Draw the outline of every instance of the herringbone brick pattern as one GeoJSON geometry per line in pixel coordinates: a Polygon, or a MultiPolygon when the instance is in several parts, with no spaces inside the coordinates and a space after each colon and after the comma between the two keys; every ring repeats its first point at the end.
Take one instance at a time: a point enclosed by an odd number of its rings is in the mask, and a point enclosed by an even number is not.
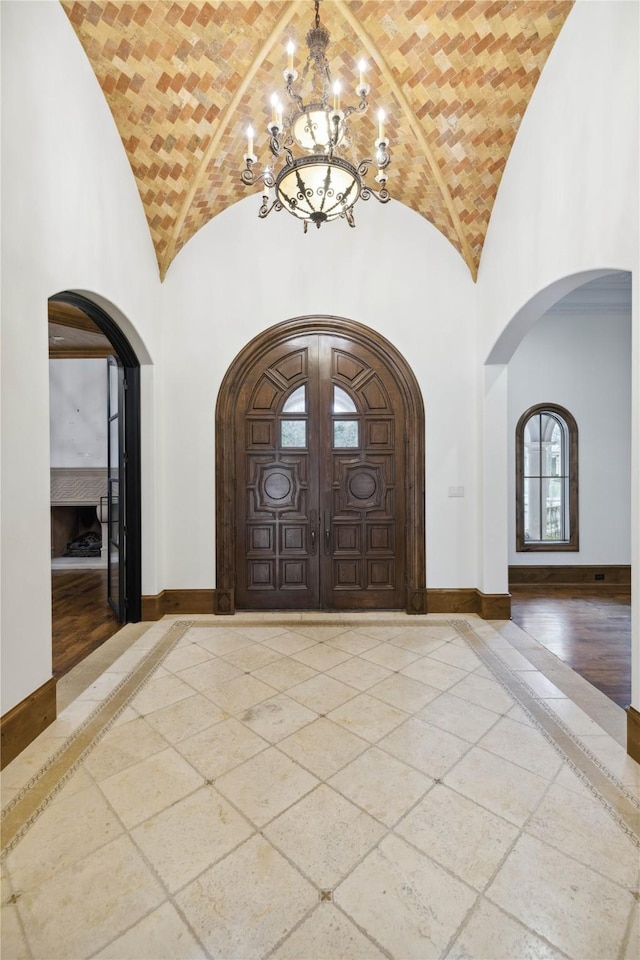
{"type": "MultiPolygon", "coordinates": [[[[373,155],[376,108],[384,105],[393,158],[388,186],[392,196],[423,215],[457,247],[475,277],[493,204],[510,149],[542,68],[570,10],[573,0],[451,0],[417,0],[325,0],[320,7],[321,20],[331,33],[329,56],[333,77],[342,80],[344,104],[356,99],[357,62],[363,55],[368,62],[367,81],[371,87],[369,115],[352,118],[352,160],[373,155]]],[[[115,2],[108,0],[62,0],[63,6],[87,54],[112,111],[141,194],[162,276],[181,247],[212,217],[248,193],[239,180],[248,122],[256,128],[256,154],[267,162],[268,97],[272,91],[282,93],[286,41],[294,39],[299,72],[306,54],[305,35],[313,21],[313,5],[301,0],[246,0],[115,2]]]]}

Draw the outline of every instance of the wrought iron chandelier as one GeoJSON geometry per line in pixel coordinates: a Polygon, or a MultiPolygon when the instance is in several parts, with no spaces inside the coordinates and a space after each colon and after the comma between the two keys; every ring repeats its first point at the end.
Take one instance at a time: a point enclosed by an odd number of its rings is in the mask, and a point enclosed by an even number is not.
{"type": "Polygon", "coordinates": [[[254,130],[247,128],[247,151],[241,179],[245,185],[252,186],[262,181],[263,187],[259,218],[266,218],[272,210],[285,210],[303,221],[305,234],[310,221],[319,228],[326,221],[344,218],[351,227],[355,226],[353,207],[358,199],[368,200],[372,195],[383,204],[389,200],[386,169],[390,161],[384,127],[384,110],[378,111],[378,137],[375,141],[376,155],[354,164],[343,155],[350,144],[348,119],[354,114],[367,111],[370,88],[364,78],[366,63],[359,62],[358,104],[340,109],[340,83],[332,81],[326,54],[331,35],[320,23],[319,0],[315,0],[315,24],[305,36],[309,52],[299,85],[295,85],[299,75],[294,66],[294,45],[290,41],[287,47],[288,62],[284,75],[286,93],[291,103],[291,113],[285,117],[276,93],[271,96],[272,117],[267,125],[270,149],[274,164],[284,161],[277,171],[268,165],[259,173],[253,171],[258,158],[254,153],[254,130]],[[373,165],[377,168],[378,191],[367,184],[364,177],[373,165]],[[303,90],[308,82],[311,95],[305,104],[303,90]],[[292,149],[296,146],[305,152],[302,156],[295,157],[292,149]],[[330,92],[334,100],[330,106],[330,92]]]}

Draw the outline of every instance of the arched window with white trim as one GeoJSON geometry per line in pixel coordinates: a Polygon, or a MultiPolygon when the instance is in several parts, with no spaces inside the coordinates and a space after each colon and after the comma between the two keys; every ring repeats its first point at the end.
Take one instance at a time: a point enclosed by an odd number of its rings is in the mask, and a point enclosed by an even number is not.
{"type": "Polygon", "coordinates": [[[541,404],[530,408],[520,417],[516,430],[516,551],[578,551],[578,431],[575,419],[565,408],[553,404],[541,404]]]}

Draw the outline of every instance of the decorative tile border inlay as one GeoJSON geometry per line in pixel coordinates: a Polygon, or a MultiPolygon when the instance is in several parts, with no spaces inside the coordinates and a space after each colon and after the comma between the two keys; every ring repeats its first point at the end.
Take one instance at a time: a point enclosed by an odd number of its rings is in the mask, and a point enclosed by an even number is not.
{"type": "Polygon", "coordinates": [[[21,789],[2,811],[2,849],[0,860],[4,860],[89,754],[113,725],[125,708],[192,625],[192,621],[179,621],[172,624],[158,642],[123,679],[21,789]]]}
{"type": "Polygon", "coordinates": [[[538,730],[562,758],[635,844],[640,848],[640,802],[606,766],[566,725],[545,701],[536,695],[507,663],[494,650],[490,649],[467,621],[451,619],[449,623],[469,645],[473,651],[524,711],[538,730]]]}

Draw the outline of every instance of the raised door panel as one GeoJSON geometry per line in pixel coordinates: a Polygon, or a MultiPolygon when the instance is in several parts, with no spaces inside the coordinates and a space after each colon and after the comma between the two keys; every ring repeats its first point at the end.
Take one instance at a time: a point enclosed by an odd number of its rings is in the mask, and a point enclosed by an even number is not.
{"type": "Polygon", "coordinates": [[[322,598],[325,607],[341,609],[391,609],[403,606],[406,592],[404,553],[404,461],[402,445],[397,443],[402,434],[403,410],[401,397],[389,373],[378,359],[364,347],[331,337],[322,353],[325,375],[321,392],[321,405],[328,410],[321,455],[325,555],[323,559],[322,598]]]}
{"type": "Polygon", "coordinates": [[[236,413],[236,436],[239,440],[236,455],[236,514],[238,521],[236,544],[236,602],[239,608],[260,609],[315,608],[319,602],[319,581],[315,532],[311,530],[311,519],[317,517],[317,452],[310,443],[310,413],[315,401],[310,384],[310,368],[314,366],[316,337],[308,337],[269,352],[245,379],[236,413]]]}

